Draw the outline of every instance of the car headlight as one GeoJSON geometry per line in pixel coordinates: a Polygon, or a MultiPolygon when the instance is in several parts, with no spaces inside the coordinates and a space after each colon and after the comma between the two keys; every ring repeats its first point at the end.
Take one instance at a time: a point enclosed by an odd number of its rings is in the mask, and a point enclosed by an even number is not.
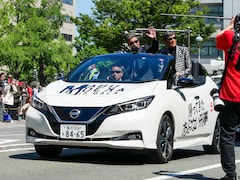
{"type": "Polygon", "coordinates": [[[116,114],[126,112],[134,111],[143,109],[147,108],[154,98],[154,96],[147,96],[149,97],[145,97],[133,100],[127,102],[114,105],[110,106],[105,113],[106,114],[116,114]]]}
{"type": "Polygon", "coordinates": [[[38,98],[34,96],[32,99],[31,104],[31,106],[41,111],[47,111],[48,110],[46,104],[38,98]]]}

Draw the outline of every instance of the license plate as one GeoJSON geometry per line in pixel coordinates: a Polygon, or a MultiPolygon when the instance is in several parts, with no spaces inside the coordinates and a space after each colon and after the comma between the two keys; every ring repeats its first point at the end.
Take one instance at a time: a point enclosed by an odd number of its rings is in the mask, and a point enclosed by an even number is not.
{"type": "Polygon", "coordinates": [[[70,124],[61,124],[60,127],[60,138],[69,139],[84,139],[86,135],[86,125],[82,125],[70,124]]]}

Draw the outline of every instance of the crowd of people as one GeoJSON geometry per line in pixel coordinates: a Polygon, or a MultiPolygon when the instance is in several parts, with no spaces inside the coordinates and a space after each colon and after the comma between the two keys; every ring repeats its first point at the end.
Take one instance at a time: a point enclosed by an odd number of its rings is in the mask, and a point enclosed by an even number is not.
{"type": "Polygon", "coordinates": [[[27,82],[14,79],[11,75],[1,71],[0,76],[0,121],[5,122],[11,122],[11,120],[21,120],[25,118],[25,115],[26,111],[30,104],[32,97],[38,93],[41,89],[42,88],[35,83],[34,84],[30,86],[27,82]]]}

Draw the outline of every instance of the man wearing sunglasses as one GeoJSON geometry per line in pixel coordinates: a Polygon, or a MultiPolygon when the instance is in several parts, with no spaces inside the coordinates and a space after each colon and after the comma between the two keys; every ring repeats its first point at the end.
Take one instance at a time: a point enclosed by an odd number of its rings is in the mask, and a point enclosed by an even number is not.
{"type": "Polygon", "coordinates": [[[175,57],[175,61],[173,65],[174,75],[173,74],[174,80],[174,84],[177,85],[177,82],[179,78],[184,77],[191,77],[191,71],[192,65],[188,48],[183,46],[178,46],[177,43],[177,37],[175,32],[171,31],[172,32],[165,32],[163,35],[163,39],[165,43],[165,47],[161,48],[159,51],[160,54],[172,55],[175,57]]]}
{"type": "Polygon", "coordinates": [[[111,70],[111,74],[109,78],[107,79],[112,80],[120,81],[124,80],[122,79],[124,74],[123,69],[121,66],[119,66],[115,65],[117,66],[112,66],[111,70]]]}
{"type": "Polygon", "coordinates": [[[131,51],[131,52],[140,53],[156,53],[158,51],[159,45],[158,41],[157,40],[156,32],[155,28],[151,26],[151,27],[148,28],[148,33],[146,33],[146,36],[151,39],[152,39],[152,44],[151,46],[145,45],[141,45],[139,40],[137,36],[135,35],[130,35],[128,38],[128,45],[131,51]]]}

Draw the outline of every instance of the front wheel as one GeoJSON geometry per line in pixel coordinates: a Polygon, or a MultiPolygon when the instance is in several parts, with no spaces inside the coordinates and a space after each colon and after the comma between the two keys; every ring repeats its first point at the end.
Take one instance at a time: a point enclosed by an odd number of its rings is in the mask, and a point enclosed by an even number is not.
{"type": "Polygon", "coordinates": [[[152,162],[162,163],[166,163],[170,160],[171,160],[173,153],[173,145],[174,129],[172,121],[169,115],[166,114],[162,116],[161,121],[159,125],[158,133],[157,138],[157,143],[156,141],[157,149],[155,150],[149,150],[148,155],[149,160],[152,162]]]}
{"type": "Polygon", "coordinates": [[[47,145],[34,145],[36,151],[38,155],[39,155],[44,158],[54,158],[58,157],[61,153],[63,148],[59,146],[47,145]]]}

